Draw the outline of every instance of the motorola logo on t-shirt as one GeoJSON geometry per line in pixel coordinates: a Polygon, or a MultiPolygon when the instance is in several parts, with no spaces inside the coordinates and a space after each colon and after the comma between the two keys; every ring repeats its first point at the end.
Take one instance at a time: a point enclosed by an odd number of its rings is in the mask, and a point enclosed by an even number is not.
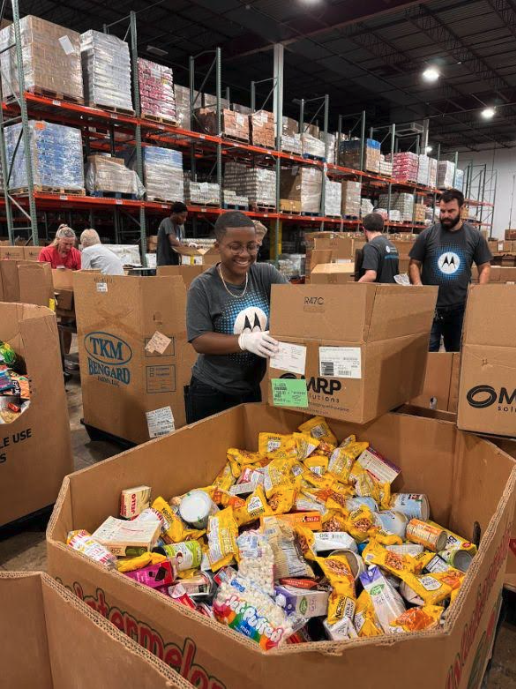
{"type": "Polygon", "coordinates": [[[267,316],[263,310],[256,306],[252,306],[246,308],[239,312],[235,319],[234,326],[234,334],[240,334],[244,332],[256,332],[265,331],[267,326],[267,316]]]}
{"type": "Polygon", "coordinates": [[[442,273],[448,276],[454,275],[459,269],[461,264],[461,260],[457,253],[451,251],[447,251],[440,255],[437,262],[439,268],[442,273]]]}

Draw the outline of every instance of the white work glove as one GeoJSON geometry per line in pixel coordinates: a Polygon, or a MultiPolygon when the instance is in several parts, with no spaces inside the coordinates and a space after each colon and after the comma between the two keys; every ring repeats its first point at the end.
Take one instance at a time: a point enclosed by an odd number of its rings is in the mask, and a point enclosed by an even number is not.
{"type": "Polygon", "coordinates": [[[279,343],[269,336],[269,331],[261,332],[245,332],[240,335],[238,339],[239,346],[243,351],[247,351],[264,358],[270,357],[276,354],[279,350],[279,343]]]}

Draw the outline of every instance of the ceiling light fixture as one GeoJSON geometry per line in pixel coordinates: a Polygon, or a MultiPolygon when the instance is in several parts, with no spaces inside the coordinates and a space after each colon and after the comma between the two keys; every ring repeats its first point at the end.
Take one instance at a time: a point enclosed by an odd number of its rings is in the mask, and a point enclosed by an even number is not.
{"type": "Polygon", "coordinates": [[[168,55],[168,51],[157,47],[152,45],[147,45],[146,49],[148,51],[147,52],[162,58],[168,55]]]}
{"type": "Polygon", "coordinates": [[[496,112],[494,108],[492,107],[486,107],[485,109],[481,111],[481,116],[485,119],[491,119],[495,116],[496,112]]]}
{"type": "Polygon", "coordinates": [[[422,75],[425,81],[432,82],[434,82],[438,80],[440,76],[440,74],[439,70],[435,67],[429,67],[424,70],[424,71],[422,75]]]}
{"type": "Polygon", "coordinates": [[[427,145],[425,150],[427,154],[431,153],[433,151],[433,147],[431,145],[427,145]]]}

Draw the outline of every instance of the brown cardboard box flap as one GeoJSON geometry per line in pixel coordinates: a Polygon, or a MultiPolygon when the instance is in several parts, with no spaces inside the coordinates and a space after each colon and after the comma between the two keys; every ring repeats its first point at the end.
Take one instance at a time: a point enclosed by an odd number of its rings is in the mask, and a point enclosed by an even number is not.
{"type": "Polygon", "coordinates": [[[207,249],[203,248],[198,248],[190,246],[182,245],[172,247],[175,252],[181,255],[190,256],[201,256],[217,254],[220,252],[215,247],[211,247],[207,249]]]}
{"type": "Polygon", "coordinates": [[[19,293],[20,302],[25,303],[48,307],[53,296],[52,273],[50,264],[31,261],[18,263],[18,271],[19,293]]]}
{"type": "Polygon", "coordinates": [[[204,272],[206,266],[200,265],[180,265],[176,266],[157,266],[157,277],[176,276],[181,276],[184,282],[187,290],[188,290],[192,282],[196,277],[204,272]]]}
{"type": "Polygon", "coordinates": [[[516,318],[514,318],[516,299],[516,286],[497,284],[489,285],[474,285],[469,288],[468,303],[464,325],[463,339],[465,343],[475,345],[490,345],[496,343],[496,346],[505,347],[514,347],[516,342],[516,318]]]}

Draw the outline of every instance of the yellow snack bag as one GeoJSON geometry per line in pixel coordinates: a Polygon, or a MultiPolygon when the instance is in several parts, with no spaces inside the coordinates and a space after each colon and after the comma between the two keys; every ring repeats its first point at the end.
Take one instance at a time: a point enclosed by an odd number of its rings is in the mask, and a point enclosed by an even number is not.
{"type": "Polygon", "coordinates": [[[320,441],[312,437],[311,435],[303,433],[298,433],[294,432],[292,436],[296,443],[297,451],[297,460],[303,461],[306,459],[316,450],[320,443],[320,441]]]}
{"type": "Polygon", "coordinates": [[[310,435],[317,440],[326,442],[335,445],[337,444],[337,438],[332,432],[326,420],[321,416],[317,416],[302,424],[298,429],[301,433],[305,433],[310,435]]]}
{"type": "Polygon", "coordinates": [[[276,515],[289,513],[293,508],[298,494],[298,489],[295,485],[291,486],[285,485],[279,485],[272,489],[268,497],[268,503],[271,513],[276,515]]]}
{"type": "Polygon", "coordinates": [[[167,560],[166,556],[157,553],[148,552],[136,557],[119,559],[117,563],[117,569],[120,573],[124,573],[137,570],[150,565],[155,565],[167,560]]]}
{"type": "Polygon", "coordinates": [[[297,542],[304,557],[308,560],[315,561],[317,556],[314,549],[315,539],[313,531],[302,525],[295,525],[294,530],[297,537],[297,542]]]}
{"type": "Polygon", "coordinates": [[[327,456],[323,455],[316,455],[311,456],[304,461],[304,466],[311,471],[319,476],[321,476],[327,472],[328,468],[329,460],[327,456]]]}
{"type": "Polygon", "coordinates": [[[314,454],[316,455],[323,456],[330,458],[333,452],[337,448],[334,444],[323,441],[321,441],[317,449],[314,454]]]}
{"type": "Polygon", "coordinates": [[[303,472],[305,471],[305,467],[304,466],[301,462],[297,460],[293,460],[291,463],[291,473],[294,478],[296,478],[302,476],[303,472]]]}
{"type": "Polygon", "coordinates": [[[307,485],[304,487],[318,488],[316,489],[322,490],[330,488],[334,485],[335,479],[329,475],[325,476],[320,476],[309,470],[305,468],[305,469],[301,477],[302,481],[307,485]]]}
{"type": "Polygon", "coordinates": [[[427,630],[437,627],[443,612],[444,608],[440,606],[430,605],[426,605],[422,607],[415,607],[407,610],[390,623],[391,626],[396,628],[400,631],[409,632],[413,632],[427,630]]]}
{"type": "Polygon", "coordinates": [[[365,505],[361,505],[359,508],[351,512],[346,520],[346,531],[356,540],[360,543],[373,537],[378,530],[371,510],[365,505]]]}
{"type": "Polygon", "coordinates": [[[173,510],[163,497],[157,497],[152,504],[153,509],[160,513],[164,520],[165,524],[163,531],[163,539],[168,543],[178,543],[186,540],[186,533],[188,530],[186,526],[178,515],[173,510]]]}
{"type": "Polygon", "coordinates": [[[354,622],[357,633],[359,637],[376,637],[384,633],[377,618],[372,601],[368,592],[363,589],[357,600],[354,622]]]}
{"type": "Polygon", "coordinates": [[[356,462],[355,462],[349,475],[349,479],[353,484],[356,495],[360,497],[372,497],[378,501],[379,495],[379,487],[369,473],[365,470],[356,462]]]}
{"type": "Polygon", "coordinates": [[[235,540],[238,536],[238,527],[235,521],[232,508],[229,507],[208,518],[208,556],[212,572],[218,571],[219,569],[232,563],[234,559],[238,561],[238,547],[235,540]]]}
{"type": "Polygon", "coordinates": [[[223,468],[221,472],[217,476],[214,481],[214,485],[223,490],[228,491],[230,487],[234,484],[235,480],[232,473],[231,464],[228,462],[223,468]]]}
{"type": "Polygon", "coordinates": [[[346,617],[353,621],[356,608],[356,599],[348,595],[340,593],[335,590],[333,590],[330,594],[328,601],[328,609],[327,618],[330,625],[334,624],[346,617]]]}
{"type": "Polygon", "coordinates": [[[324,558],[316,556],[315,560],[322,570],[334,591],[340,594],[348,596],[355,599],[355,587],[354,578],[348,561],[345,555],[341,554],[335,554],[324,558]]]}
{"type": "Polygon", "coordinates": [[[347,516],[342,510],[334,509],[330,509],[322,516],[322,530],[328,532],[340,532],[346,530],[347,524],[347,516]]]}
{"type": "Polygon", "coordinates": [[[375,537],[378,543],[385,546],[392,545],[402,545],[403,541],[401,537],[397,536],[398,535],[388,533],[380,529],[376,534],[375,537]]]}
{"type": "Polygon", "coordinates": [[[296,441],[292,435],[286,435],[263,432],[259,434],[259,455],[263,458],[267,457],[271,459],[285,460],[286,459],[296,459],[298,450],[296,441]]]}
{"type": "MultiPolygon", "coordinates": [[[[432,575],[439,581],[444,583],[450,587],[454,593],[457,593],[461,586],[464,580],[465,573],[454,568],[450,567],[447,571],[441,572],[433,572],[432,575]]],[[[455,595],[453,599],[457,596],[455,595]]]]}
{"type": "Polygon", "coordinates": [[[378,488],[379,494],[379,505],[382,510],[389,510],[391,501],[391,484],[387,482],[388,483],[379,484],[378,488]]]}
{"type": "Polygon", "coordinates": [[[264,486],[267,496],[271,495],[275,487],[283,484],[288,485],[293,485],[295,480],[291,472],[292,461],[280,459],[275,459],[266,466],[262,471],[264,478],[264,486]]]}
{"type": "Polygon", "coordinates": [[[238,527],[239,527],[252,522],[264,515],[271,515],[272,511],[268,505],[264,490],[262,486],[258,486],[254,492],[246,498],[244,505],[234,510],[234,519],[238,527]]]}
{"type": "Polygon", "coordinates": [[[212,486],[205,489],[209,494],[215,504],[225,507],[231,506],[236,509],[245,505],[245,500],[238,496],[232,494],[215,486],[212,486]]]}
{"type": "Polygon", "coordinates": [[[240,450],[235,448],[231,448],[227,450],[227,457],[241,465],[246,465],[253,464],[259,461],[261,457],[260,453],[256,452],[251,452],[244,450],[240,450]]]}
{"type": "Polygon", "coordinates": [[[422,600],[425,605],[437,605],[451,595],[453,589],[448,584],[438,579],[435,574],[416,575],[408,572],[400,572],[398,575],[403,583],[400,588],[400,592],[407,600],[416,604],[420,604],[417,598],[412,597],[414,593],[416,597],[422,600]]]}
{"type": "Polygon", "coordinates": [[[419,573],[423,566],[423,562],[410,555],[397,553],[388,550],[377,542],[374,537],[367,545],[362,554],[364,561],[368,564],[376,564],[390,573],[399,577],[401,572],[419,573]]]}
{"type": "Polygon", "coordinates": [[[336,448],[331,455],[328,470],[337,479],[342,482],[348,482],[351,470],[355,461],[358,457],[370,444],[366,442],[359,442],[351,441],[343,446],[336,448]]]}
{"type": "Polygon", "coordinates": [[[348,515],[349,511],[346,506],[346,502],[352,494],[352,490],[351,486],[346,486],[336,481],[335,482],[332,487],[327,492],[327,498],[325,504],[328,509],[340,509],[348,515]]]}

